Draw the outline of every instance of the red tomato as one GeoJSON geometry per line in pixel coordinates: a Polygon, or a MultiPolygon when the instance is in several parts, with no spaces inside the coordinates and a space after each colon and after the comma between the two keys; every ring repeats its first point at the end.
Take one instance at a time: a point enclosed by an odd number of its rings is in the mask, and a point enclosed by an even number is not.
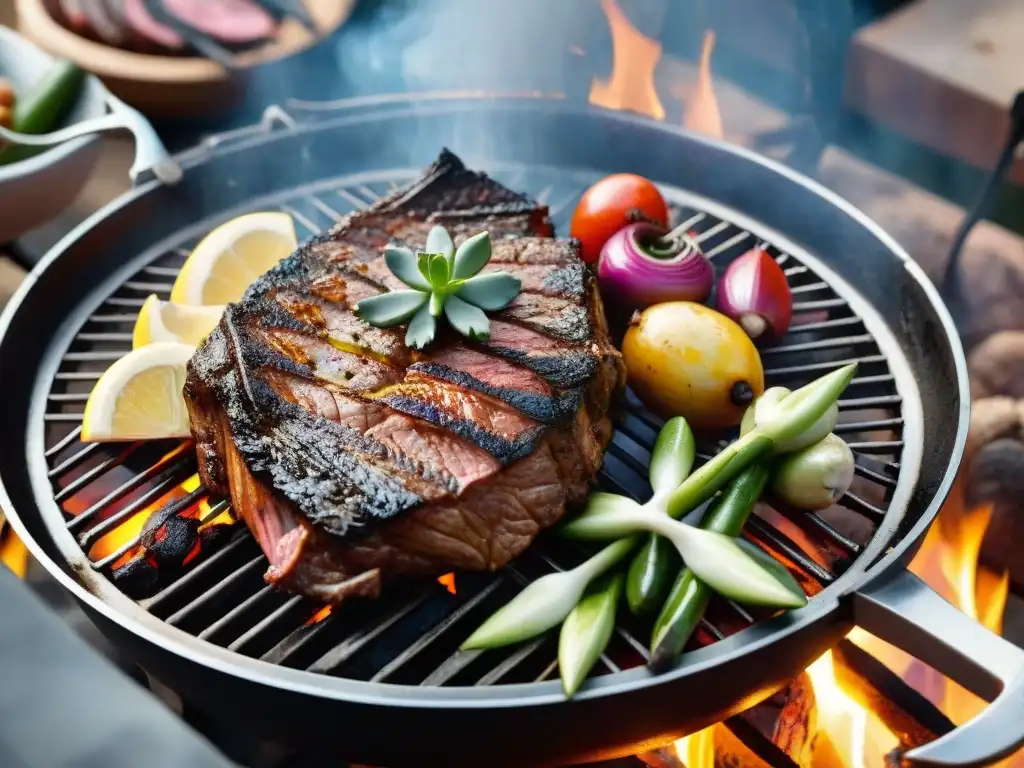
{"type": "Polygon", "coordinates": [[[626,173],[607,176],[590,187],[583,195],[573,214],[569,234],[582,242],[582,259],[589,264],[597,261],[603,246],[612,235],[625,226],[641,218],[664,227],[668,226],[668,209],[665,201],[654,184],[641,176],[626,173]]]}

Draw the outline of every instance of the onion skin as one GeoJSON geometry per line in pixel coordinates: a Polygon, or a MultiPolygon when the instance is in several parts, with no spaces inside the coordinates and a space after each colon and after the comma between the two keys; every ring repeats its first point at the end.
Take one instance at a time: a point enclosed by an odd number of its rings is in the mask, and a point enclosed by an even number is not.
{"type": "Polygon", "coordinates": [[[831,433],[820,441],[788,456],[780,463],[772,477],[772,488],[779,497],[795,507],[806,510],[821,510],[829,508],[848,491],[854,476],[854,459],[851,449],[842,439],[831,433]]]}
{"type": "Polygon", "coordinates": [[[643,309],[654,304],[672,301],[704,302],[710,295],[714,285],[713,268],[696,243],[688,237],[683,240],[681,250],[674,256],[663,258],[652,255],[643,245],[665,234],[665,230],[643,222],[629,225],[616,232],[603,246],[597,268],[597,272],[602,293],[607,302],[629,309],[643,309]]]}
{"type": "Polygon", "coordinates": [[[622,353],[627,368],[629,385],[648,408],[667,418],[681,414],[695,430],[721,430],[738,425],[750,400],[737,403],[734,399],[737,390],[746,390],[752,400],[765,391],[763,370],[757,349],[740,327],[723,315],[703,305],[691,302],[669,302],[655,305],[636,313],[622,343],[622,353]]]}
{"type": "MultiPolygon", "coordinates": [[[[838,403],[834,403],[826,413],[810,428],[789,440],[777,442],[773,451],[777,454],[784,454],[800,450],[821,441],[835,428],[838,416],[838,403]]],[[[773,387],[766,390],[746,411],[741,422],[741,434],[745,434],[755,427],[760,416],[762,421],[766,418],[770,418],[773,413],[791,392],[787,387],[773,387]]]]}
{"type": "Polygon", "coordinates": [[[792,320],[793,300],[786,276],[773,257],[763,248],[757,247],[742,255],[727,267],[719,283],[716,305],[718,310],[738,323],[751,338],[758,341],[765,339],[778,339],[786,333],[792,320]]]}

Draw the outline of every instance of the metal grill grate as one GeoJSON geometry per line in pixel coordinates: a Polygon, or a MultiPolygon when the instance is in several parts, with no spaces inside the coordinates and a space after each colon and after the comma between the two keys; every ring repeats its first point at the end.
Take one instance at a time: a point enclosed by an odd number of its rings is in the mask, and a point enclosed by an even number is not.
{"type": "MultiPolygon", "coordinates": [[[[330,613],[300,597],[280,593],[262,583],[266,561],[248,531],[232,519],[226,502],[208,498],[195,477],[196,463],[189,443],[164,442],[126,445],[83,445],[79,440],[83,407],[92,386],[108,365],[130,349],[135,314],[151,292],[165,299],[192,243],[184,242],[144,267],[103,301],[75,336],[54,379],[45,414],[45,460],[55,499],[95,571],[125,589],[148,591],[138,604],[166,623],[235,652],[293,668],[363,680],[418,685],[487,685],[544,680],[555,673],[555,641],[550,636],[504,650],[461,652],[457,646],[479,622],[526,583],[544,573],[574,565],[584,554],[575,544],[544,539],[499,574],[458,573],[454,593],[432,581],[391,589],[377,602],[356,601],[330,613]],[[154,515],[183,522],[194,542],[183,563],[158,570],[160,582],[130,581],[127,567],[139,551],[144,522],[154,515]]],[[[883,518],[899,477],[903,422],[896,381],[876,341],[848,301],[806,264],[768,244],[791,283],[795,299],[793,328],[779,344],[762,351],[767,384],[795,387],[836,366],[856,359],[861,367],[840,404],[839,434],[849,442],[857,461],[855,487],[830,510],[811,514],[760,505],[743,535],[787,565],[812,597],[837,578],[861,552],[883,518]]],[[[650,448],[661,423],[629,393],[599,480],[606,489],[643,499],[650,492],[645,480],[650,448]]],[[[292,215],[301,235],[321,231],[347,212],[366,205],[417,174],[411,171],[405,176],[391,172],[374,179],[288,193],[275,202],[276,208],[292,215]]],[[[731,223],[685,205],[691,199],[681,190],[664,188],[676,221],[685,221],[718,268],[763,239],[731,223]]],[[[569,211],[591,178],[558,170],[520,167],[494,173],[509,188],[539,190],[536,196],[549,205],[559,231],[565,233],[569,211]]],[[[616,636],[593,674],[610,674],[645,662],[648,627],[622,612],[616,636]]],[[[714,603],[693,642],[707,645],[765,617],[726,600],[714,603]]],[[[719,446],[701,445],[698,460],[706,460],[719,446]]]]}

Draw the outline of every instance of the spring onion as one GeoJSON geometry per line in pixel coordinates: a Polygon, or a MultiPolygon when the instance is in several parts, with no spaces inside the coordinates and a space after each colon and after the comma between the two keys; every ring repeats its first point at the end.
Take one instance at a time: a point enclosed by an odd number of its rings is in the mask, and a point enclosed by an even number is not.
{"type": "MultiPolygon", "coordinates": [[[[655,534],[649,534],[644,544],[630,563],[626,585],[626,598],[631,611],[636,615],[649,614],[663,603],[674,574],[678,571],[678,560],[675,550],[667,540],[655,534]]],[[[649,480],[655,496],[649,503],[655,509],[664,509],[659,500],[680,485],[692,469],[695,456],[695,441],[692,431],[684,418],[674,417],[666,422],[659,433],[652,452],[649,470],[649,480]]]]}
{"type": "Polygon", "coordinates": [[[558,652],[558,663],[564,692],[569,699],[574,695],[608,644],[614,628],[616,611],[624,580],[623,573],[616,573],[605,577],[593,587],[565,619],[560,632],[558,652]]]}

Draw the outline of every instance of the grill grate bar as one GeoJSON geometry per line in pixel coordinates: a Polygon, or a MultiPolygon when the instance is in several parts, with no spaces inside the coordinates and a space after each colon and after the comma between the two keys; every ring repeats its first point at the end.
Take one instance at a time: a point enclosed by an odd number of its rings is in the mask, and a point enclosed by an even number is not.
{"type": "Polygon", "coordinates": [[[131,333],[103,332],[85,332],[80,334],[76,337],[79,341],[100,343],[105,342],[131,343],[133,338],[131,333]]]}
{"type": "Polygon", "coordinates": [[[282,605],[227,646],[228,650],[239,652],[250,642],[255,639],[265,631],[285,618],[304,602],[305,598],[300,595],[293,595],[282,605]]]}
{"type": "Polygon", "coordinates": [[[795,314],[818,310],[835,309],[847,306],[848,301],[839,297],[834,298],[801,302],[794,302],[792,310],[795,314]]]}
{"type": "Polygon", "coordinates": [[[791,344],[783,344],[761,350],[761,357],[809,351],[831,349],[852,346],[860,346],[868,344],[874,345],[874,340],[870,334],[855,335],[791,344]]]}
{"type": "Polygon", "coordinates": [[[757,541],[768,545],[770,549],[783,554],[803,571],[824,585],[831,583],[834,579],[833,575],[808,556],[805,552],[788,537],[757,516],[751,516],[744,532],[757,541]]]}
{"type": "Polygon", "coordinates": [[[122,464],[136,451],[141,447],[143,443],[132,443],[124,450],[120,454],[110,457],[95,467],[89,470],[73,480],[54,494],[54,499],[59,503],[73,495],[112,468],[122,464]]]}
{"type": "Polygon", "coordinates": [[[70,470],[77,466],[94,453],[98,452],[104,448],[103,444],[99,443],[88,443],[85,447],[72,456],[63,461],[55,467],[49,470],[47,474],[48,478],[52,480],[65,474],[70,470]]]}
{"type": "Polygon", "coordinates": [[[275,588],[268,584],[232,608],[226,613],[199,633],[198,638],[202,640],[208,640],[221,630],[229,625],[263,600],[275,594],[275,588]]]}
{"type": "Polygon", "coordinates": [[[82,423],[84,418],[84,413],[46,413],[44,416],[44,422],[53,423],[82,423]]]}
{"type": "Polygon", "coordinates": [[[817,513],[800,511],[789,518],[802,527],[811,527],[815,528],[852,555],[858,555],[863,546],[849,538],[836,529],[817,513]]]}
{"type": "Polygon", "coordinates": [[[115,362],[125,355],[127,351],[86,351],[82,352],[69,352],[64,355],[62,359],[63,362],[115,362]]]}
{"type": "Polygon", "coordinates": [[[775,368],[765,368],[765,378],[781,378],[802,376],[825,373],[855,362],[861,365],[877,364],[887,362],[883,355],[867,355],[869,356],[847,358],[833,361],[818,362],[775,368]]]}
{"type": "Polygon", "coordinates": [[[486,599],[502,584],[502,580],[495,579],[422,635],[404,649],[401,653],[386,664],[371,677],[370,682],[380,682],[384,681],[450,629],[478,605],[486,599]]]}
{"type": "Polygon", "coordinates": [[[109,297],[103,303],[113,306],[136,309],[140,309],[144,303],[144,299],[116,297],[109,297]]]}
{"type": "Polygon", "coordinates": [[[166,622],[172,626],[177,626],[196,611],[209,604],[251,575],[255,575],[266,563],[265,557],[261,554],[249,560],[209,590],[187,604],[166,619],[166,622]]]}
{"type": "MultiPolygon", "coordinates": [[[[432,587],[424,587],[368,627],[361,628],[350,634],[307,668],[311,672],[329,673],[341,665],[361,649],[422,604],[433,592],[432,587]]],[[[500,578],[491,583],[500,583],[500,578]]],[[[331,621],[333,616],[324,621],[331,621]]]]}
{"type": "Polygon", "coordinates": [[[872,441],[868,442],[852,442],[848,444],[851,449],[861,454],[876,455],[898,453],[902,450],[903,445],[903,441],[872,441]]]}
{"type": "Polygon", "coordinates": [[[512,653],[485,673],[474,685],[479,686],[487,686],[495,684],[526,660],[542,646],[547,638],[545,636],[541,636],[517,647],[512,653]]]}
{"type": "Polygon", "coordinates": [[[165,293],[169,294],[174,283],[134,281],[128,281],[123,284],[124,289],[136,291],[144,293],[165,293]]]}
{"type": "MultiPolygon", "coordinates": [[[[84,549],[90,547],[92,543],[108,532],[118,527],[143,509],[155,500],[160,498],[174,489],[180,482],[177,473],[180,466],[170,468],[155,478],[153,487],[149,489],[116,513],[105,519],[78,538],[81,545],[84,549]]],[[[94,507],[72,519],[72,523],[85,520],[96,513],[98,508],[94,507]]],[[[107,504],[103,504],[99,509],[103,509],[107,504]]]]}
{"type": "Polygon", "coordinates": [[[838,401],[839,411],[901,406],[902,402],[902,398],[897,395],[842,399],[838,401]]]}
{"type": "Polygon", "coordinates": [[[44,452],[44,458],[49,459],[61,452],[79,437],[81,433],[81,425],[73,429],[70,433],[59,440],[51,447],[44,452]]]}
{"type": "Polygon", "coordinates": [[[280,210],[289,215],[305,227],[313,235],[321,233],[321,228],[297,210],[290,206],[284,205],[280,205],[280,210]]]}
{"type": "Polygon", "coordinates": [[[793,286],[790,290],[792,295],[797,295],[805,293],[810,293],[827,290],[830,290],[830,286],[824,281],[813,282],[797,286],[793,286]]]}
{"type": "Polygon", "coordinates": [[[331,207],[317,196],[313,195],[308,195],[305,199],[329,218],[336,222],[342,219],[343,215],[331,207]]]}
{"type": "Polygon", "coordinates": [[[89,393],[81,392],[83,393],[63,393],[49,394],[47,397],[47,401],[55,403],[79,403],[86,402],[89,397],[89,393]]]}
{"type": "Polygon", "coordinates": [[[181,269],[174,267],[151,266],[143,267],[141,271],[146,274],[161,277],[170,277],[172,280],[177,278],[181,269]]]}
{"type": "Polygon", "coordinates": [[[429,674],[419,685],[423,687],[439,686],[444,684],[475,661],[483,654],[483,650],[457,650],[429,674]]]}
{"type": "Polygon", "coordinates": [[[704,241],[712,238],[723,231],[727,230],[730,226],[729,222],[722,221],[699,234],[695,239],[700,244],[704,242],[704,241]]]}
{"type": "Polygon", "coordinates": [[[101,371],[91,372],[93,371],[83,371],[79,372],[59,372],[55,374],[55,381],[94,381],[99,379],[103,375],[101,371]]]}
{"type": "Polygon", "coordinates": [[[895,479],[873,471],[859,464],[855,464],[855,474],[875,482],[888,488],[895,488],[897,483],[895,479]]]}
{"type": "Polygon", "coordinates": [[[729,238],[718,245],[704,252],[705,258],[712,259],[720,253],[728,251],[740,243],[752,237],[749,232],[741,231],[741,232],[729,238]]]}
{"type": "MultiPolygon", "coordinates": [[[[92,323],[103,323],[134,324],[137,320],[137,315],[124,313],[126,314],[109,314],[103,315],[95,314],[89,317],[87,322],[92,323]]],[[[178,270],[174,270],[176,274],[178,270]]]]}
{"type": "MultiPolygon", "coordinates": [[[[181,577],[151,597],[140,602],[141,606],[151,612],[167,599],[177,594],[195,582],[201,580],[203,575],[215,569],[218,563],[222,563],[229,559],[232,554],[243,549],[246,542],[254,544],[254,540],[246,530],[244,535],[236,535],[221,548],[195,567],[189,570],[181,577]]],[[[223,582],[213,587],[214,590],[223,582]]]]}
{"type": "Polygon", "coordinates": [[[847,492],[844,496],[839,499],[837,503],[872,520],[876,524],[881,523],[886,513],[853,493],[847,492]]]}
{"type": "Polygon", "coordinates": [[[790,326],[789,333],[803,333],[813,331],[824,331],[863,325],[863,321],[858,317],[852,317],[848,318],[840,318],[821,321],[813,321],[805,323],[795,323],[790,326]]]}
{"type": "MultiPolygon", "coordinates": [[[[158,463],[124,482],[83,512],[75,516],[67,525],[68,529],[72,531],[77,530],[94,516],[144,483],[152,481],[158,484],[173,481],[181,472],[195,462],[195,455],[187,455],[176,461],[165,463],[158,463]]],[[[101,528],[109,530],[108,522],[116,517],[115,515],[97,526],[90,531],[90,535],[101,528]]]]}
{"type": "Polygon", "coordinates": [[[832,431],[837,434],[857,433],[888,429],[895,430],[901,430],[904,423],[902,418],[892,418],[890,419],[882,419],[863,421],[838,423],[832,431]]]}

